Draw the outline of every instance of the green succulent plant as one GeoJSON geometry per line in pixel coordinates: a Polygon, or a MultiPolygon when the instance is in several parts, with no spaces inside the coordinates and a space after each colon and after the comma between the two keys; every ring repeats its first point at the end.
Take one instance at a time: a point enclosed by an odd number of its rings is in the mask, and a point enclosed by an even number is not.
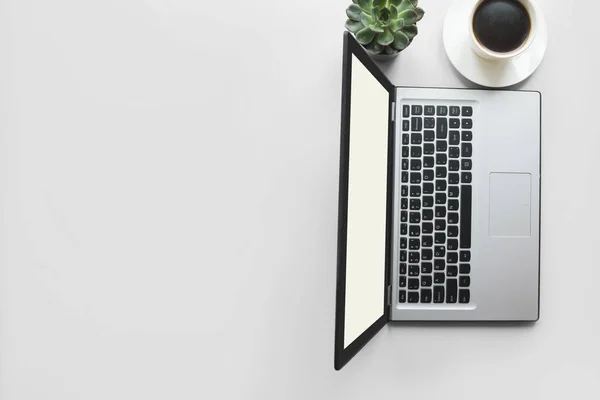
{"type": "Polygon", "coordinates": [[[352,0],[353,4],[347,8],[346,13],[349,18],[346,22],[346,28],[355,35],[357,41],[372,53],[392,55],[397,53],[409,46],[413,39],[418,33],[416,23],[424,17],[424,10],[418,7],[418,0],[352,0]]]}

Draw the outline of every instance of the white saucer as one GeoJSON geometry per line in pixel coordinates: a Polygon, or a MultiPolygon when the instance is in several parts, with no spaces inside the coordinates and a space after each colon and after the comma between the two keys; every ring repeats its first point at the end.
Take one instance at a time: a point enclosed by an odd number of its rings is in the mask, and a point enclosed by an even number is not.
{"type": "Polygon", "coordinates": [[[547,26],[543,15],[538,15],[538,31],[534,40],[526,51],[515,58],[504,61],[493,61],[482,59],[471,49],[470,24],[471,11],[478,0],[456,0],[449,10],[444,23],[443,38],[446,52],[452,64],[465,78],[479,85],[498,88],[514,85],[529,77],[541,63],[547,47],[547,26]]]}

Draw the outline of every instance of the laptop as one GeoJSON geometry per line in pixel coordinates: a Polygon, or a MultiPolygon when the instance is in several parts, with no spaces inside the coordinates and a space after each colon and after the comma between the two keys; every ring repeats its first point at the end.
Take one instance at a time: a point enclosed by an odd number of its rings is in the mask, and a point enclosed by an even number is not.
{"type": "Polygon", "coordinates": [[[393,85],[350,34],[346,33],[344,39],[343,84],[340,172],[335,351],[335,368],[339,370],[389,321],[536,321],[539,317],[540,237],[541,93],[532,91],[519,91],[400,87],[393,85]]]}

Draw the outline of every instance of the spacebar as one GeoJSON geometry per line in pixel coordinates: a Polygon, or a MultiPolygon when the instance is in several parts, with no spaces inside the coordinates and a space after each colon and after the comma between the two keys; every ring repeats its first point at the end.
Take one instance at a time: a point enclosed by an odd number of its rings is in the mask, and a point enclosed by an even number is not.
{"type": "Polygon", "coordinates": [[[471,248],[471,242],[472,200],[472,186],[468,185],[462,185],[460,193],[461,193],[460,202],[460,248],[464,248],[466,249],[471,248]]]}

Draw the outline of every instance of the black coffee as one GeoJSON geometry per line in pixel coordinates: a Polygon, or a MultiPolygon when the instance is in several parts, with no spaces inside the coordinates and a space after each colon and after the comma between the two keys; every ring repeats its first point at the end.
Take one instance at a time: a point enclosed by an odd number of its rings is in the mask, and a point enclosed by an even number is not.
{"type": "Polygon", "coordinates": [[[473,29],[476,39],[485,47],[496,52],[510,52],[520,47],[528,38],[531,28],[531,22],[529,14],[524,6],[518,0],[486,0],[480,4],[475,12],[473,20],[473,29]]]}

